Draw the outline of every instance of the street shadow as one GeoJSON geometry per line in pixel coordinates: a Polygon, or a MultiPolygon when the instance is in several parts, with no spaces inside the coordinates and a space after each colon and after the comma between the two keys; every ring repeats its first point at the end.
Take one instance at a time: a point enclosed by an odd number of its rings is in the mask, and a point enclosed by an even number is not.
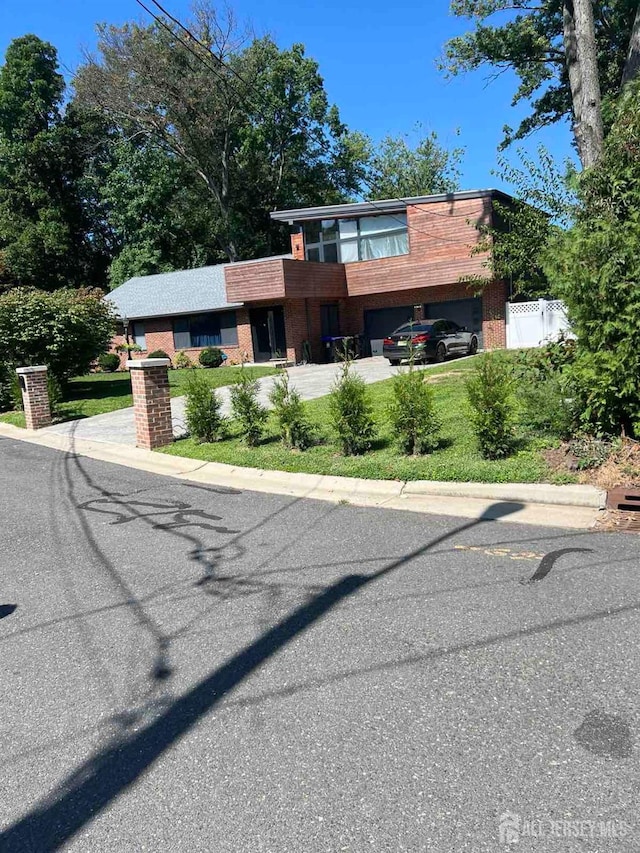
{"type": "Polygon", "coordinates": [[[5,604],[0,606],[0,620],[7,617],[14,613],[18,606],[14,604],[5,604]]]}
{"type": "MultiPolygon", "coordinates": [[[[154,720],[135,730],[121,729],[111,742],[79,766],[51,793],[19,820],[0,833],[0,850],[8,852],[35,849],[48,851],[59,849],[121,794],[137,781],[160,757],[238,686],[276,654],[322,619],[338,605],[352,598],[362,590],[402,568],[448,539],[485,522],[507,517],[524,507],[519,502],[499,502],[491,506],[478,518],[465,523],[398,558],[370,575],[349,574],[311,596],[307,602],[298,607],[182,695],[169,701],[154,720]]],[[[168,677],[166,660],[162,653],[165,639],[144,613],[144,618],[159,642],[155,676],[159,681],[168,677]]]]}

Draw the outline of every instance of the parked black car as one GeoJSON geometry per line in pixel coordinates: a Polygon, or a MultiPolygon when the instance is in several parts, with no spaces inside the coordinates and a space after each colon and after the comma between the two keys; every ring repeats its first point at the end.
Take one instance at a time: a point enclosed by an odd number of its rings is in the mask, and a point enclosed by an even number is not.
{"type": "Polygon", "coordinates": [[[412,350],[415,362],[437,361],[442,363],[448,355],[474,355],[478,348],[478,339],[476,334],[446,319],[438,319],[404,324],[383,340],[383,354],[393,366],[399,365],[402,360],[409,359],[412,350]]]}

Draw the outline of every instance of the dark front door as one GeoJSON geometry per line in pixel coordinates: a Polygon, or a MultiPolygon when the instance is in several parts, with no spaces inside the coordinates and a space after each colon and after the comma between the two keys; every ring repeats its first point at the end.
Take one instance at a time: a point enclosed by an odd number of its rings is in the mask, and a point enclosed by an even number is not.
{"type": "Polygon", "coordinates": [[[286,346],[284,312],[282,305],[266,308],[256,308],[250,310],[250,320],[254,353],[255,362],[267,361],[272,358],[286,357],[286,346]]]}

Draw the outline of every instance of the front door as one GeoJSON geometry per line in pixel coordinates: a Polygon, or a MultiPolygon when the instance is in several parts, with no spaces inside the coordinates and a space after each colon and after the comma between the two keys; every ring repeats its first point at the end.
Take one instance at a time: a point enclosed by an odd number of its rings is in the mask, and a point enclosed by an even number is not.
{"type": "Polygon", "coordinates": [[[250,310],[250,319],[255,362],[262,362],[267,361],[272,358],[286,357],[286,346],[284,312],[282,305],[266,308],[255,308],[250,310]]]}

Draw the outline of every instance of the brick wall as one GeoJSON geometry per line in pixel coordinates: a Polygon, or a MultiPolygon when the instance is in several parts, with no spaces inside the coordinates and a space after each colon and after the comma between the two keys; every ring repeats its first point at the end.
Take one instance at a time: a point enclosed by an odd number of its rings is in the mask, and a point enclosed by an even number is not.
{"type": "MultiPolygon", "coordinates": [[[[123,369],[128,358],[134,359],[147,358],[149,353],[159,349],[164,351],[173,360],[176,353],[173,337],[173,317],[161,317],[143,320],[145,332],[146,351],[131,353],[131,357],[125,353],[120,355],[121,365],[123,369]]],[[[253,348],[248,309],[239,307],[236,311],[238,344],[234,346],[221,345],[220,349],[228,355],[228,362],[240,363],[245,355],[245,360],[253,361],[253,348]]],[[[184,350],[194,363],[198,363],[198,357],[203,348],[190,348],[184,350]]],[[[110,350],[115,352],[116,345],[124,343],[124,335],[117,335],[111,340],[110,350]]]]}
{"type": "Polygon", "coordinates": [[[291,247],[294,260],[305,260],[304,239],[302,233],[295,233],[291,235],[291,247]]]}

